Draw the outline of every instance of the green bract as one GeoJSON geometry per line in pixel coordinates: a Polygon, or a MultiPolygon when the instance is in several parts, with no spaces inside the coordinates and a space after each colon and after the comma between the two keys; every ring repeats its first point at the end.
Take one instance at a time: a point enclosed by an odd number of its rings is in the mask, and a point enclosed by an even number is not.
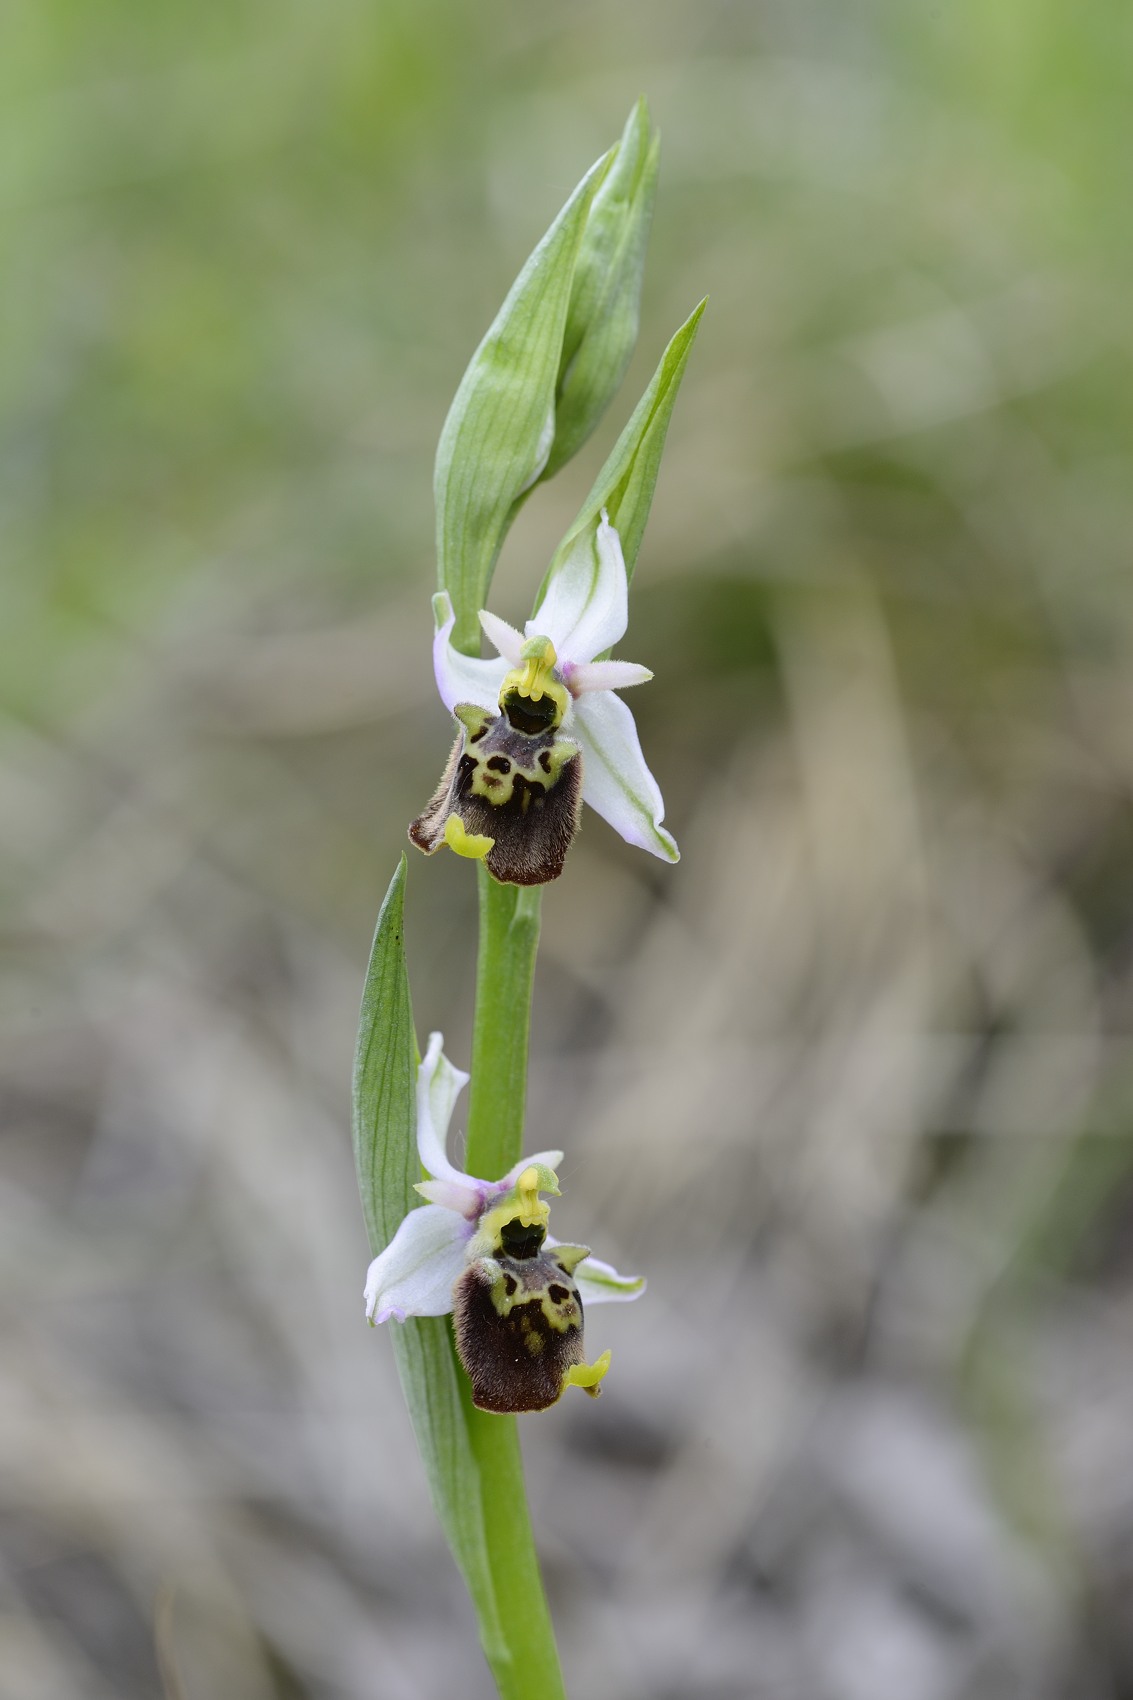
{"type": "Polygon", "coordinates": [[[550,478],[575,454],[592,433],[620,385],[637,340],[642,279],[659,164],[660,137],[651,127],[645,102],[641,99],[632,111],[591,204],[575,266],[559,368],[554,438],[542,478],[550,478]]]}
{"type": "Polygon", "coordinates": [[[557,471],[589,437],[616,390],[636,342],[641,278],[657,172],[658,140],[651,132],[644,102],[638,102],[619,141],[583,179],[528,260],[466,370],[442,430],[434,473],[439,585],[449,592],[456,615],[455,644],[467,654],[479,653],[479,620],[501,544],[522,502],[535,483],[557,471]]]}
{"type": "Polygon", "coordinates": [[[667,431],[687,361],[707,301],[702,300],[670,341],[648,387],[601,470],[578,515],[557,550],[536,599],[536,607],[543,601],[554,579],[578,552],[589,553],[598,518],[604,511],[619,534],[627,579],[631,579],[651,505],[667,431]]]}

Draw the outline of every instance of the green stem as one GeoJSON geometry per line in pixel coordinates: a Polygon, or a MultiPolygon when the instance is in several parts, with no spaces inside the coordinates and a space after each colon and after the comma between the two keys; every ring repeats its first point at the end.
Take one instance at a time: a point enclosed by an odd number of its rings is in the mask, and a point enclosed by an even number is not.
{"type": "MultiPolygon", "coordinates": [[[[541,889],[500,886],[482,868],[478,869],[480,933],[466,1162],[469,1173],[495,1180],[522,1155],[532,985],[540,928],[541,889]]],[[[490,1566],[509,1657],[488,1657],[502,1700],[566,1700],[530,1522],[516,1419],[480,1411],[472,1406],[469,1383],[462,1375],[461,1386],[472,1449],[478,1465],[490,1566]]]]}
{"type": "Polygon", "coordinates": [[[502,1700],[566,1700],[551,1618],[544,1591],[530,1521],[516,1417],[483,1412],[472,1406],[470,1386],[465,1377],[461,1380],[472,1447],[479,1469],[488,1551],[497,1608],[502,1622],[507,1655],[494,1658],[491,1648],[484,1648],[502,1700]]]}
{"type": "Polygon", "coordinates": [[[467,1172],[485,1179],[498,1179],[522,1156],[531,998],[540,927],[541,887],[500,886],[481,865],[478,870],[480,930],[466,1156],[467,1172]]]}

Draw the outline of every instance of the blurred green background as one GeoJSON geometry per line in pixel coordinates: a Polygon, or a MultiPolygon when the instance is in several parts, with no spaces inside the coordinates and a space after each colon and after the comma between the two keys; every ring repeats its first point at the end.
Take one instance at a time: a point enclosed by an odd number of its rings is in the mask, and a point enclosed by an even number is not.
{"type": "MultiPolygon", "coordinates": [[[[523,510],[498,571],[492,607],[520,622],[549,556],[677,323],[709,292],[635,579],[625,654],[656,671],[632,704],[685,858],[674,871],[631,850],[591,816],[547,905],[534,1025],[530,1144],[568,1150],[556,1227],[651,1278],[645,1302],[591,1317],[588,1345],[615,1349],[605,1395],[524,1423],[534,1503],[570,1690],[600,1700],[1123,1700],[1133,1692],[1133,912],[1130,298],[1133,12],[1026,0],[585,3],[11,3],[0,26],[3,516],[0,624],[4,1342],[0,1461],[0,1694],[13,1700],[410,1700],[489,1695],[470,1613],[429,1512],[386,1341],[361,1324],[366,1247],[349,1154],[348,1087],[357,998],[377,904],[449,745],[429,666],[433,447],[461,371],[528,250],[642,92],[664,137],[639,353],[606,423],[577,460],[523,510]]],[[[417,1024],[468,1061],[475,882],[456,858],[412,859],[407,929],[417,1024]]]]}

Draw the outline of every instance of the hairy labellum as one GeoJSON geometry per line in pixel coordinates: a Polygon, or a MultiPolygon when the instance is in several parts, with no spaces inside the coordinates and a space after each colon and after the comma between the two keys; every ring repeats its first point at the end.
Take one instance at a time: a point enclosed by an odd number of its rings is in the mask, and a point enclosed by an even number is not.
{"type": "MultiPolygon", "coordinates": [[[[541,1411],[556,1403],[568,1385],[581,1385],[594,1397],[599,1393],[600,1372],[585,1365],[583,1345],[583,1307],[573,1269],[585,1252],[577,1246],[530,1250],[526,1255],[510,1255],[505,1251],[478,1259],[461,1274],[454,1287],[454,1320],[457,1351],[472,1384],[474,1404],[481,1409],[502,1414],[541,1411]]],[[[532,1237],[536,1246],[542,1243],[542,1231],[532,1237]]]]}
{"type": "Polygon", "coordinates": [[[462,727],[437,790],[424,812],[410,826],[409,837],[428,854],[446,843],[465,854],[482,856],[490,873],[498,882],[522,885],[542,884],[559,876],[577,827],[581,807],[582,763],[577,744],[552,726],[539,725],[538,705],[519,699],[506,702],[502,713],[459,703],[454,712],[462,727]],[[459,822],[459,832],[449,823],[459,822]]]}

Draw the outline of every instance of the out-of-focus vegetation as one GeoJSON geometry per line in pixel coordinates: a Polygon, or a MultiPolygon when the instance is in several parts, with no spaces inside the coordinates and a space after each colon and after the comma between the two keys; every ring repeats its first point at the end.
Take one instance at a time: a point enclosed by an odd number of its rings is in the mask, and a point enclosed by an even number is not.
{"type": "MultiPolygon", "coordinates": [[[[385,1341],[361,1325],[365,1241],[351,1168],[346,1111],[357,996],[377,902],[449,742],[429,670],[433,446],[462,368],[532,242],[643,91],[663,132],[663,166],[638,354],[612,414],[581,457],[525,509],[504,554],[492,607],[522,619],[544,566],[673,328],[710,291],[638,567],[626,653],[657,672],[632,704],[685,858],[675,871],[633,853],[592,817],[548,903],[533,1036],[532,1143],[568,1149],[558,1231],[584,1225],[652,1283],[643,1305],[594,1319],[591,1345],[615,1347],[607,1394],[526,1424],[533,1495],[571,1692],[613,1700],[1116,1698],[1133,1688],[1133,814],[1130,333],[1133,12],[1044,2],[523,5],[13,3],[2,22],[0,196],[5,302],[0,656],[5,1148],[0,1176],[0,1253],[5,1267],[0,1692],[24,1700],[487,1696],[470,1614],[430,1516],[385,1341]]],[[[411,862],[407,922],[417,1019],[467,1060],[473,901],[470,869],[445,857],[411,862]]]]}

